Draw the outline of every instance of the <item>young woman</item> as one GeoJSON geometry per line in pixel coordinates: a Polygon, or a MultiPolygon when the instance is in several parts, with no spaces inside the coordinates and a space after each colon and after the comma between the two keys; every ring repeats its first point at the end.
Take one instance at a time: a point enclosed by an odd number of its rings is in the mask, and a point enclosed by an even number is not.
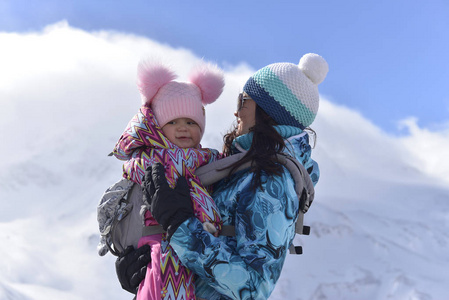
{"type": "MultiPolygon", "coordinates": [[[[194,216],[190,203],[188,191],[183,190],[183,178],[178,179],[178,187],[170,189],[163,178],[164,170],[163,165],[155,165],[147,169],[143,185],[146,196],[151,202],[151,214],[170,234],[170,244],[184,265],[197,275],[196,286],[196,299],[268,299],[280,275],[284,261],[295,234],[295,222],[298,216],[299,206],[292,177],[276,159],[276,154],[288,154],[294,156],[308,171],[313,183],[317,183],[319,176],[318,164],[311,159],[311,149],[306,129],[314,121],[318,108],[319,97],[317,85],[324,80],[328,70],[327,62],[317,54],[305,54],[298,65],[287,63],[275,63],[263,68],[250,77],[240,95],[236,115],[238,119],[237,127],[224,137],[224,155],[230,155],[242,152],[247,154],[230,169],[251,161],[251,168],[235,172],[228,178],[216,184],[212,195],[219,210],[224,225],[233,225],[236,235],[216,237],[204,230],[202,224],[194,216]]],[[[142,252],[133,254],[117,262],[119,278],[122,284],[128,285],[132,276],[123,275],[127,272],[133,274],[134,270],[130,266],[142,252]]],[[[134,282],[139,277],[134,274],[134,282]]]]}

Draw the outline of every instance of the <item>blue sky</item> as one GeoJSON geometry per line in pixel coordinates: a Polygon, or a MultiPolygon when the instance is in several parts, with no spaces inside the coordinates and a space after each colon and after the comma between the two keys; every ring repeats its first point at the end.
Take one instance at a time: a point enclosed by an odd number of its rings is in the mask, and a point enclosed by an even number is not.
{"type": "Polygon", "coordinates": [[[330,71],[326,79],[320,86],[320,93],[337,104],[342,104],[358,111],[385,131],[395,134],[400,132],[397,125],[398,121],[412,116],[417,118],[420,126],[436,130],[449,122],[449,4],[446,0],[355,1],[325,1],[321,0],[305,1],[144,1],[28,0],[0,0],[0,31],[21,32],[40,30],[48,25],[65,19],[71,26],[90,31],[103,29],[120,31],[144,36],[175,47],[191,49],[198,56],[218,63],[221,67],[244,62],[257,69],[274,62],[297,62],[302,55],[308,52],[314,52],[323,56],[330,64],[330,71]]]}

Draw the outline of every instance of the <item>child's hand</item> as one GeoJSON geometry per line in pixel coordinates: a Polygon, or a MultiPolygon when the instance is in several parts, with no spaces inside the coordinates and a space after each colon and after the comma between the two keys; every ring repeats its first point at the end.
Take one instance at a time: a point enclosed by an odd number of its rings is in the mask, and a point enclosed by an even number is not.
{"type": "Polygon", "coordinates": [[[179,226],[183,222],[194,215],[190,197],[190,191],[186,179],[183,177],[178,178],[177,184],[174,189],[170,188],[166,179],[164,166],[160,163],[156,163],[146,169],[144,182],[142,183],[144,196],[150,205],[150,210],[152,215],[156,220],[167,232],[167,239],[169,240],[171,236],[179,226]]]}
{"type": "Polygon", "coordinates": [[[147,269],[147,265],[151,262],[151,249],[149,245],[145,245],[137,249],[135,249],[131,246],[128,247],[123,254],[118,257],[116,261],[116,273],[122,288],[130,292],[131,293],[136,294],[140,283],[145,277],[147,269]]]}

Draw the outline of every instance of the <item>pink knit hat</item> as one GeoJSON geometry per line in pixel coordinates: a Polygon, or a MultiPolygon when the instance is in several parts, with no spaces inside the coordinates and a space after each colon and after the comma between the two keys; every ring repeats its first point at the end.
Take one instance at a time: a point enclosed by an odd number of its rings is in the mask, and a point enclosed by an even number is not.
{"type": "Polygon", "coordinates": [[[189,118],[195,121],[199,126],[203,135],[205,128],[205,110],[203,106],[214,102],[221,95],[224,85],[224,77],[223,73],[217,66],[209,64],[205,64],[194,69],[189,77],[189,82],[179,82],[174,80],[177,76],[167,67],[158,62],[151,62],[147,60],[142,60],[138,66],[138,80],[137,84],[140,92],[143,104],[150,104],[158,123],[161,128],[170,121],[179,118],[189,118]]]}

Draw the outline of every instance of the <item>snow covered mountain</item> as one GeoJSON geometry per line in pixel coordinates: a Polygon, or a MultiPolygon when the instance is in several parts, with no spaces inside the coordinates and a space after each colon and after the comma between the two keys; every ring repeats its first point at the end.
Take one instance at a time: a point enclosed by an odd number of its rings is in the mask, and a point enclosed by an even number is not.
{"type": "MultiPolygon", "coordinates": [[[[185,49],[173,49],[144,38],[112,32],[89,33],[71,27],[65,23],[58,23],[38,33],[18,34],[0,33],[2,48],[0,58],[0,133],[2,140],[0,169],[0,299],[36,300],[47,299],[131,299],[130,294],[120,288],[115,275],[113,256],[99,257],[96,251],[98,240],[96,216],[96,206],[103,191],[121,177],[121,162],[107,156],[130,118],[137,111],[140,102],[135,83],[135,66],[143,54],[164,55],[184,74],[200,59],[185,49]]],[[[448,131],[429,132],[408,120],[409,132],[400,137],[387,135],[355,111],[322,99],[319,114],[313,126],[318,135],[313,157],[320,164],[321,179],[317,186],[315,201],[306,216],[306,223],[312,226],[311,236],[298,237],[296,243],[304,247],[304,255],[289,255],[280,280],[271,299],[313,300],[324,299],[394,299],[433,300],[446,299],[449,280],[449,171],[445,155],[449,147],[448,131]],[[422,145],[435,145],[425,150],[422,145]]],[[[208,121],[203,146],[220,148],[222,134],[231,126],[237,93],[253,70],[245,65],[229,67],[226,71],[226,89],[218,102],[208,107],[208,121]]]]}
{"type": "Polygon", "coordinates": [[[441,183],[421,173],[406,161],[415,159],[404,154],[394,140],[389,140],[375,132],[376,128],[365,121],[355,126],[338,126],[353,119],[340,108],[324,103],[317,126],[320,136],[315,158],[321,163],[322,180],[317,187],[317,199],[306,216],[312,230],[311,236],[301,238],[305,253],[300,257],[289,256],[280,282],[272,298],[277,299],[421,299],[447,299],[449,251],[448,221],[449,217],[449,196],[447,183],[441,183]],[[346,115],[338,119],[331,118],[330,112],[346,115]]]}

